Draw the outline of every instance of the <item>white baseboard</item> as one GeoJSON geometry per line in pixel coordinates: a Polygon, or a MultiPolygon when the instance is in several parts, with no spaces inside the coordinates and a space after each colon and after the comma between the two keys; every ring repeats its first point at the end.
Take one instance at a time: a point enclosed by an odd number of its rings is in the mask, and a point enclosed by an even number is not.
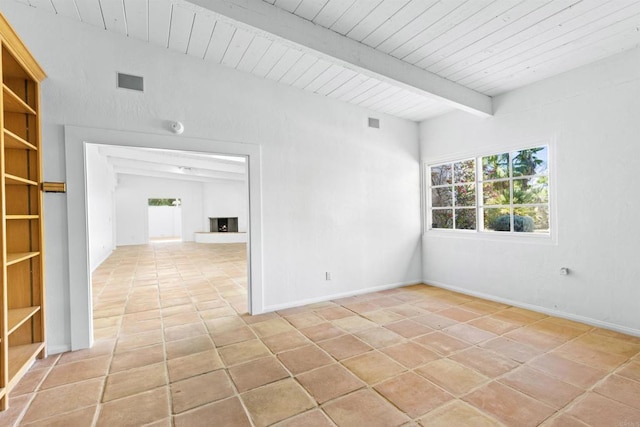
{"type": "Polygon", "coordinates": [[[631,328],[626,326],[607,322],[600,320],[574,314],[551,309],[544,307],[499,297],[485,293],[472,291],[467,289],[449,285],[438,281],[425,279],[423,283],[464,294],[525,309],[538,312],[549,315],[586,324],[593,326],[602,328],[629,335],[640,337],[640,329],[631,328]]]}
{"type": "Polygon", "coordinates": [[[264,313],[302,306],[342,298],[359,295],[406,286],[411,285],[421,284],[423,280],[413,280],[411,281],[394,283],[390,284],[339,293],[312,298],[281,304],[266,306],[263,307],[262,313],[264,313]]]}
{"type": "Polygon", "coordinates": [[[48,355],[52,355],[67,352],[71,350],[71,346],[69,345],[48,345],[47,348],[47,353],[48,355]]]}
{"type": "Polygon", "coordinates": [[[92,273],[107,259],[111,256],[113,252],[113,248],[105,254],[99,261],[96,266],[92,269],[90,273],[92,273]]]}

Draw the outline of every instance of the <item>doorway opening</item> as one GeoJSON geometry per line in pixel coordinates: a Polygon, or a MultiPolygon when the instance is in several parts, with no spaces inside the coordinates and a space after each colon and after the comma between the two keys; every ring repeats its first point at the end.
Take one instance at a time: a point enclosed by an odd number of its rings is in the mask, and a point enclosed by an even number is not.
{"type": "Polygon", "coordinates": [[[150,243],[154,243],[178,241],[182,241],[182,217],[181,200],[178,198],[148,198],[148,237],[150,243]]]}
{"type": "MultiPolygon", "coordinates": [[[[209,231],[209,217],[228,217],[239,216],[239,227],[248,237],[242,248],[245,260],[244,264],[230,263],[226,267],[235,267],[243,272],[246,291],[246,296],[233,295],[246,309],[251,314],[263,313],[262,301],[261,234],[260,218],[261,214],[260,147],[256,145],[203,140],[180,137],[68,126],[65,130],[68,194],[67,202],[68,230],[70,258],[75,261],[69,263],[71,309],[70,314],[71,349],[75,350],[90,347],[93,341],[93,313],[91,281],[91,272],[87,267],[90,254],[88,203],[93,194],[87,182],[85,172],[88,168],[85,152],[89,146],[98,145],[122,154],[122,150],[142,150],[141,158],[121,159],[114,169],[123,171],[117,178],[115,198],[119,198],[118,189],[137,180],[152,179],[166,179],[163,173],[174,171],[185,176],[182,181],[194,182],[202,179],[223,180],[228,177],[228,173],[242,163],[244,170],[244,197],[247,210],[243,216],[226,211],[204,211],[202,206],[197,204],[202,200],[203,191],[185,191],[187,197],[172,191],[171,198],[180,199],[183,242],[169,243],[165,245],[177,244],[202,245],[191,241],[193,233],[209,231]],[[139,163],[159,163],[148,158],[159,154],[183,160],[181,165],[164,165],[164,170],[157,170],[142,178],[134,166],[139,163]],[[227,163],[223,171],[202,171],[203,167],[183,164],[194,156],[227,163]],[[187,230],[185,224],[188,220],[191,228],[187,230]]],[[[116,211],[116,222],[125,224],[114,231],[116,243],[120,237],[126,239],[136,235],[140,230],[130,218],[121,219],[116,211]]],[[[150,193],[142,202],[144,219],[148,217],[148,198],[156,198],[150,193]]],[[[141,243],[131,240],[124,245],[148,244],[148,238],[141,243]]],[[[148,235],[148,226],[144,226],[142,234],[148,235]]],[[[181,259],[190,259],[187,253],[181,259]]],[[[125,199],[132,194],[124,194],[125,199]]]]}

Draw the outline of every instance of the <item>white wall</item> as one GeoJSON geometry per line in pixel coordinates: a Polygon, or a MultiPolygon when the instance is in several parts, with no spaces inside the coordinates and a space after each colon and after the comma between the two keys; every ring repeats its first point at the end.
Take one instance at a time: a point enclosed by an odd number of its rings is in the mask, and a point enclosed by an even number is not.
{"type": "Polygon", "coordinates": [[[202,197],[203,201],[204,217],[207,222],[206,226],[202,231],[209,231],[208,217],[238,217],[238,232],[247,232],[248,205],[247,207],[248,193],[247,183],[243,181],[220,180],[219,182],[204,183],[202,197]]]}
{"type": "Polygon", "coordinates": [[[195,232],[202,230],[204,221],[202,215],[202,183],[122,174],[118,174],[118,185],[115,192],[116,204],[116,221],[117,245],[136,245],[149,243],[149,213],[148,198],[180,198],[182,203],[181,212],[182,227],[181,231],[183,241],[193,241],[195,232]]]}
{"type": "MultiPolygon", "coordinates": [[[[44,176],[46,180],[65,179],[63,128],[65,124],[169,135],[165,120],[181,120],[185,126],[184,137],[260,144],[262,160],[262,215],[264,311],[335,296],[421,280],[420,201],[418,126],[411,122],[375,113],[381,120],[380,130],[366,128],[369,111],[222,67],[46,13],[15,2],[3,2],[3,11],[50,77],[42,85],[44,176]],[[145,94],[114,88],[116,71],[145,76],[145,94]],[[332,271],[333,281],[324,281],[325,271],[332,271]]],[[[45,200],[46,215],[48,326],[50,347],[60,348],[68,343],[70,335],[66,206],[62,198],[45,200]]]]}
{"type": "Polygon", "coordinates": [[[181,216],[182,211],[180,206],[148,206],[148,212],[149,238],[182,237],[182,225],[181,216]]]}
{"type": "Polygon", "coordinates": [[[115,229],[114,214],[115,210],[114,201],[115,177],[113,169],[105,157],[100,154],[98,146],[89,144],[86,148],[86,160],[87,190],[89,195],[88,204],[89,245],[90,257],[90,270],[94,271],[111,253],[115,247],[114,237],[115,229]]]}
{"type": "Polygon", "coordinates": [[[424,122],[420,126],[422,160],[464,157],[469,154],[488,154],[495,148],[551,141],[555,156],[555,187],[557,244],[539,244],[481,239],[441,237],[434,233],[426,233],[423,242],[423,268],[425,281],[507,300],[640,334],[640,317],[637,312],[640,295],[638,260],[640,198],[635,190],[637,180],[637,163],[640,158],[640,49],[636,49],[495,98],[495,116],[486,120],[457,112],[424,122]],[[563,266],[571,268],[571,275],[561,277],[558,270],[563,266]]]}

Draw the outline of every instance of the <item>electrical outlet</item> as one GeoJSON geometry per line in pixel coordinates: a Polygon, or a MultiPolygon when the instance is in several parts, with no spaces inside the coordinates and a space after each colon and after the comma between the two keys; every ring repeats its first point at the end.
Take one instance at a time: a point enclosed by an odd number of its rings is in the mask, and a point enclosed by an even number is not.
{"type": "Polygon", "coordinates": [[[331,272],[326,272],[325,275],[325,279],[326,281],[330,281],[331,279],[331,272]]]}

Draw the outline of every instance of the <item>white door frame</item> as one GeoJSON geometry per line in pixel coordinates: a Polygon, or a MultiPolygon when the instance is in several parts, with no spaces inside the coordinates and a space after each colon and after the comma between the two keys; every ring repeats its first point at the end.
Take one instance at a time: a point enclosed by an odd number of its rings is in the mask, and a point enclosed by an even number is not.
{"type": "Polygon", "coordinates": [[[91,347],[93,343],[93,314],[89,260],[85,147],[87,143],[109,145],[166,149],[228,155],[243,156],[247,157],[249,197],[248,245],[247,257],[248,265],[248,307],[251,314],[263,314],[263,287],[261,209],[261,149],[260,145],[190,138],[175,135],[143,133],[139,132],[71,126],[65,125],[65,143],[69,261],[70,334],[72,351],[91,347]]]}

